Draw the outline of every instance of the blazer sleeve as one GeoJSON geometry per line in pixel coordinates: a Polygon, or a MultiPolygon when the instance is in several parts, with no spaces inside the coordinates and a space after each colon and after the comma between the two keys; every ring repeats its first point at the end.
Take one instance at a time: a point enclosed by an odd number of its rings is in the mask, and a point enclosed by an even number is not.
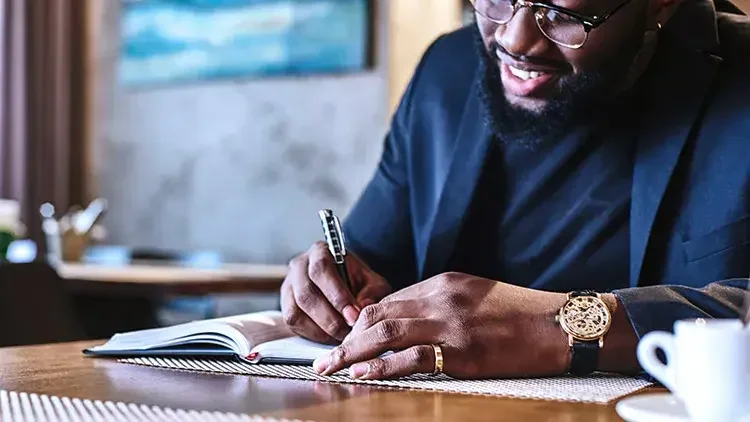
{"type": "Polygon", "coordinates": [[[410,128],[415,105],[415,92],[427,58],[438,40],[436,40],[423,55],[394,115],[384,143],[381,159],[374,174],[344,221],[343,228],[348,248],[391,284],[395,291],[417,282],[418,268],[411,215],[410,166],[411,149],[410,128]]]}
{"type": "Polygon", "coordinates": [[[748,297],[748,279],[730,279],[709,284],[703,288],[694,288],[676,285],[666,285],[632,288],[613,291],[623,305],[634,329],[639,339],[650,331],[672,331],[674,322],[681,319],[706,318],[736,318],[741,315],[744,300],[748,297]]]}
{"type": "Polygon", "coordinates": [[[382,157],[376,171],[343,223],[343,227],[347,248],[388,281],[394,289],[416,282],[416,260],[414,250],[412,228],[410,217],[410,195],[403,147],[402,130],[395,122],[386,138],[382,157]]]}

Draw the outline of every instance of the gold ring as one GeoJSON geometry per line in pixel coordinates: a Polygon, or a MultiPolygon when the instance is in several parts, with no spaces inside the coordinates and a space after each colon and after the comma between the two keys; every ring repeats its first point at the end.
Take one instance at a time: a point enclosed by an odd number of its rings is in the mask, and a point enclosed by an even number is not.
{"type": "Polygon", "coordinates": [[[443,352],[440,346],[434,344],[430,346],[432,346],[434,350],[435,358],[435,369],[434,367],[433,375],[441,374],[443,372],[444,364],[443,352]]]}

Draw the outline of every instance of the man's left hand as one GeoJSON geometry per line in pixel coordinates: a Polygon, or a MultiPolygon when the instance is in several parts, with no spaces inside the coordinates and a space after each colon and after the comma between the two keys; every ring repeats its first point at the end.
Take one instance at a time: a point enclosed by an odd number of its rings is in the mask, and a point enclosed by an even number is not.
{"type": "Polygon", "coordinates": [[[380,302],[364,308],[351,332],[341,345],[315,362],[314,367],[319,373],[327,375],[348,367],[352,376],[361,379],[382,379],[399,377],[417,373],[432,373],[435,368],[435,356],[433,344],[441,347],[444,358],[444,373],[455,378],[493,378],[502,377],[556,375],[566,373],[569,363],[569,349],[566,336],[553,318],[566,301],[566,295],[535,290],[459,273],[446,273],[417,284],[388,296],[380,302]]]}

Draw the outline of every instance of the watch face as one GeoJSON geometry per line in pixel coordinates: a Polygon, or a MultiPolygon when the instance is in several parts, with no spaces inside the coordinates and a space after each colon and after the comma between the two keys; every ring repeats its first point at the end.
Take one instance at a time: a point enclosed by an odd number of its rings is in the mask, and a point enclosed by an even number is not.
{"type": "Polygon", "coordinates": [[[611,321],[610,313],[607,307],[602,300],[594,296],[580,296],[571,298],[560,311],[560,321],[564,330],[578,340],[593,340],[601,337],[608,331],[611,321]]]}

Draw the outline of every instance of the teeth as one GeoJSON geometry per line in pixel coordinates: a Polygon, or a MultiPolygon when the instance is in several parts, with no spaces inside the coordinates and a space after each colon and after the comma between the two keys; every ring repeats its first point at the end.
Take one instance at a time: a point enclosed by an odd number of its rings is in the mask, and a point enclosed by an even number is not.
{"type": "Polygon", "coordinates": [[[527,71],[516,68],[512,66],[509,66],[510,72],[515,76],[523,80],[528,80],[537,78],[543,74],[542,72],[532,71],[527,71]]]}

